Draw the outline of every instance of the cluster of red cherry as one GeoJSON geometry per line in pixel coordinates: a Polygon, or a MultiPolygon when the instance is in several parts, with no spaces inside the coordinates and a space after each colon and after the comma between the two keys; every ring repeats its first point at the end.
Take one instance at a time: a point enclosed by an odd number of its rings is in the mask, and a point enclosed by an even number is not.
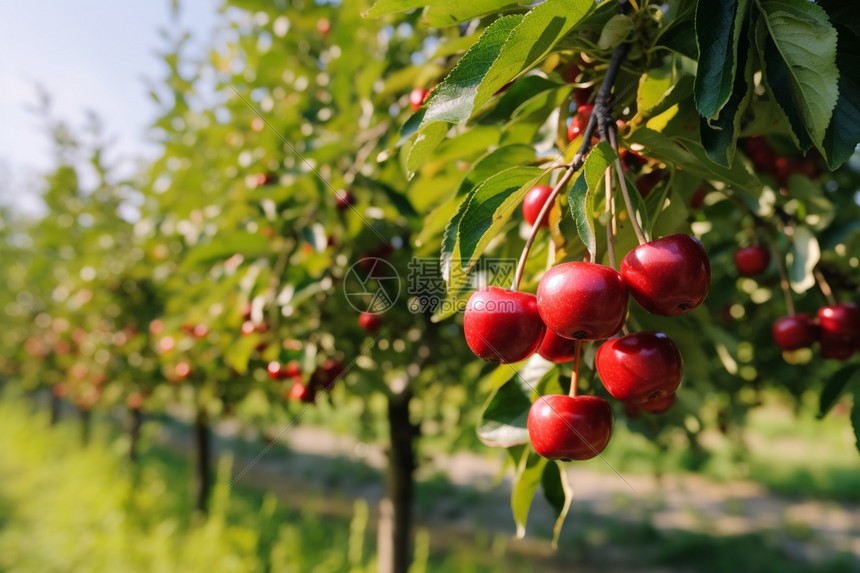
{"type": "MultiPolygon", "coordinates": [[[[772,331],[774,340],[782,351],[792,351],[811,347],[818,341],[821,356],[826,359],[847,360],[856,352],[860,352],[860,307],[853,303],[835,303],[818,309],[816,317],[811,317],[805,313],[792,313],[775,321],[772,331]]],[[[755,277],[765,272],[771,261],[770,251],[764,245],[758,244],[739,249],[734,255],[734,262],[740,276],[755,277]]]]}
{"type": "MultiPolygon", "coordinates": [[[[666,316],[682,315],[702,303],[710,286],[710,262],[702,244],[689,234],[675,234],[642,244],[628,253],[622,261],[619,272],[607,266],[588,262],[567,262],[554,266],[541,278],[536,295],[497,287],[489,287],[476,291],[468,302],[464,318],[465,338],[471,350],[481,359],[505,363],[520,362],[536,352],[548,360],[558,363],[573,361],[576,370],[580,342],[609,339],[598,348],[595,362],[596,370],[609,394],[623,402],[653,412],[666,411],[674,401],[674,393],[681,381],[683,369],[681,356],[675,344],[666,334],[658,332],[639,332],[617,337],[626,320],[629,295],[650,313],[666,316]]],[[[528,415],[528,431],[532,444],[540,455],[551,459],[582,460],[596,456],[605,448],[611,436],[613,420],[609,403],[597,396],[576,396],[574,383],[570,395],[546,395],[534,402],[528,415]]],[[[527,197],[523,210],[529,214],[539,200],[527,197]]],[[[546,193],[541,188],[529,193],[546,193]]]]}

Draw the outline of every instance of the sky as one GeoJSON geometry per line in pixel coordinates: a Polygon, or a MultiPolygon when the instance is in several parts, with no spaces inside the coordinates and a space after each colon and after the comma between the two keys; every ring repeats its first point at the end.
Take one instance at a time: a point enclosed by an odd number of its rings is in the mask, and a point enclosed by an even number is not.
{"type": "Polygon", "coordinates": [[[155,118],[156,108],[147,91],[145,78],[158,79],[165,73],[156,53],[165,46],[158,29],[188,30],[198,42],[205,42],[215,25],[218,3],[213,0],[186,0],[180,3],[178,21],[173,18],[170,0],[43,0],[31,2],[0,0],[0,179],[0,201],[30,212],[38,212],[39,202],[31,193],[20,193],[21,189],[33,188],[31,182],[38,173],[51,166],[50,141],[34,115],[26,110],[37,101],[36,84],[42,85],[52,97],[54,114],[76,126],[84,124],[86,110],[93,110],[101,117],[109,135],[117,141],[116,159],[153,155],[155,148],[146,142],[146,126],[155,118]]]}

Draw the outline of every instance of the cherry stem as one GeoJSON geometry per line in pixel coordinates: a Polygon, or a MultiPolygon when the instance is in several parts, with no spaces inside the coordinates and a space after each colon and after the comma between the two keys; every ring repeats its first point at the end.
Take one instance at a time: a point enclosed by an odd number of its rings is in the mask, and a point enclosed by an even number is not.
{"type": "Polygon", "coordinates": [[[835,306],[837,302],[830,287],[823,274],[817,267],[813,271],[817,283],[829,306],[835,306]]]}
{"type": "Polygon", "coordinates": [[[614,242],[615,234],[615,219],[612,198],[613,194],[612,177],[612,170],[608,167],[605,173],[605,213],[609,216],[606,224],[607,242],[607,252],[610,269],[617,270],[617,265],[614,242]]]}
{"type": "MultiPolygon", "coordinates": [[[[647,239],[637,220],[629,191],[620,158],[620,157],[615,160],[614,164],[618,177],[620,189],[626,206],[631,224],[638,241],[640,245],[647,243],[647,239]]],[[[607,126],[607,132],[611,147],[617,153],[619,152],[618,148],[617,139],[616,126],[612,124],[607,126]]]]}
{"type": "Polygon", "coordinates": [[[784,259],[782,255],[779,251],[773,238],[769,231],[765,235],[778,268],[780,279],[780,285],[783,291],[785,299],[787,312],[789,316],[795,316],[795,308],[793,298],[791,292],[784,259]]]}
{"type": "Polygon", "coordinates": [[[582,340],[577,340],[575,344],[575,354],[573,364],[573,370],[571,378],[571,383],[569,395],[571,397],[576,397],[577,395],[579,374],[579,367],[582,345],[582,340]]]}
{"type": "MultiPolygon", "coordinates": [[[[527,259],[536,235],[540,227],[539,223],[544,220],[564,184],[568,182],[575,172],[581,169],[584,163],[584,159],[591,148],[591,140],[598,126],[598,121],[602,124],[606,121],[604,116],[608,115],[609,102],[613,85],[621,68],[621,64],[630,48],[630,44],[624,43],[614,49],[604,80],[596,95],[594,110],[582,135],[583,140],[580,147],[566,168],[566,172],[556,185],[544,204],[531,230],[518,263],[511,290],[518,291],[527,259]]],[[[619,13],[626,14],[631,9],[628,0],[619,0],[617,9],[619,13]]],[[[546,171],[558,168],[553,166],[546,171]]]]}
{"type": "MultiPolygon", "coordinates": [[[[570,179],[575,171],[578,167],[574,167],[572,163],[564,174],[559,180],[548,197],[536,219],[532,227],[517,266],[511,290],[518,291],[519,287],[529,253],[533,244],[541,223],[548,214],[560,191],[563,187],[570,179]]],[[[580,159],[579,165],[581,168],[582,160],[581,156],[577,154],[580,159]]]]}

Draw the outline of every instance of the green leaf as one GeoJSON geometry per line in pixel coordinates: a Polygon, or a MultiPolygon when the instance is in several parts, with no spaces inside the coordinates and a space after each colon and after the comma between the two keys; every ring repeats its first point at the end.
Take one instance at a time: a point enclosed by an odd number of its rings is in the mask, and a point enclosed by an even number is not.
{"type": "Polygon", "coordinates": [[[513,167],[496,174],[483,182],[475,191],[468,203],[458,226],[457,237],[457,247],[464,263],[462,267],[468,272],[482,252],[515,212],[515,206],[521,202],[527,191],[543,174],[543,170],[536,167],[513,167]]]}
{"type": "Polygon", "coordinates": [[[851,420],[855,438],[855,446],[860,454],[860,391],[855,391],[853,398],[854,398],[854,402],[851,413],[851,420]]]}
{"type": "Polygon", "coordinates": [[[527,1],[520,2],[509,0],[470,0],[466,2],[458,2],[444,1],[427,3],[422,2],[428,6],[423,15],[430,26],[439,28],[449,26],[480,16],[505,9],[514,9],[523,4],[528,5],[527,1]]]}
{"type": "Polygon", "coordinates": [[[815,285],[813,270],[819,261],[821,252],[817,237],[807,225],[797,225],[794,230],[791,249],[787,255],[789,277],[792,289],[799,294],[805,292],[815,285]]]}
{"type": "Polygon", "coordinates": [[[601,32],[598,42],[598,47],[604,50],[609,50],[613,49],[624,42],[628,36],[633,30],[633,21],[629,16],[621,14],[616,14],[607,21],[601,32]]]}
{"type": "Polygon", "coordinates": [[[839,71],[839,96],[824,140],[823,151],[831,169],[835,169],[845,163],[851,156],[860,140],[860,39],[847,28],[837,25],[838,40],[837,53],[837,64],[839,71]]]}
{"type": "Polygon", "coordinates": [[[558,542],[563,524],[573,499],[573,491],[570,485],[562,462],[557,461],[552,463],[547,463],[542,476],[541,485],[545,498],[553,509],[556,519],[553,530],[553,539],[552,544],[554,549],[558,549],[558,542]]]}
{"type": "MultiPolygon", "coordinates": [[[[845,388],[850,384],[858,386],[855,391],[860,390],[860,364],[850,364],[844,366],[832,375],[827,381],[820,395],[819,402],[819,411],[817,415],[819,419],[824,417],[830,410],[836,402],[845,388]]],[[[855,397],[855,403],[854,410],[856,410],[858,402],[855,397]]]]}
{"type": "Polygon", "coordinates": [[[247,260],[271,254],[271,240],[258,233],[232,234],[227,241],[222,237],[215,242],[201,245],[191,250],[182,263],[182,269],[193,269],[198,266],[207,266],[214,261],[227,258],[237,253],[241,253],[247,260]]]}
{"type": "Polygon", "coordinates": [[[615,159],[617,155],[606,142],[602,142],[590,152],[585,161],[583,169],[570,189],[568,196],[568,201],[572,216],[576,224],[578,233],[592,261],[596,259],[596,242],[594,216],[594,194],[602,182],[606,170],[615,159]]]}
{"type": "Polygon", "coordinates": [[[365,18],[376,18],[384,15],[412,10],[426,7],[425,17],[430,25],[436,27],[450,26],[469,19],[510,7],[516,7],[519,3],[514,0],[471,0],[467,2],[453,2],[449,0],[378,0],[374,5],[362,14],[365,18]]]}
{"type": "Polygon", "coordinates": [[[658,68],[653,68],[641,76],[637,93],[637,111],[645,119],[656,116],[666,111],[673,106],[689,98],[693,94],[694,76],[677,70],[671,63],[667,64],[658,68]]]}
{"type": "Polygon", "coordinates": [[[701,116],[707,118],[716,118],[719,112],[728,101],[732,94],[737,66],[738,42],[743,22],[747,12],[749,0],[699,0],[696,7],[695,24],[699,52],[698,71],[695,81],[695,104],[701,116]]]}
{"type": "Polygon", "coordinates": [[[448,124],[442,123],[437,123],[428,126],[412,137],[410,141],[409,145],[404,146],[401,152],[401,158],[404,159],[403,166],[408,178],[412,178],[420,167],[424,164],[432,152],[444,138],[448,130],[448,124]]]}
{"type": "Polygon", "coordinates": [[[728,167],[732,164],[737,144],[737,137],[740,130],[740,122],[752,94],[750,87],[752,79],[752,59],[749,55],[750,48],[744,36],[740,42],[737,61],[739,70],[735,75],[733,88],[730,97],[720,111],[717,118],[709,120],[703,116],[700,120],[700,134],[703,146],[709,158],[715,162],[728,167]]]}
{"type": "Polygon", "coordinates": [[[556,364],[543,358],[535,352],[526,362],[517,375],[516,380],[524,394],[530,397],[530,401],[538,396],[541,389],[547,386],[551,381],[554,375],[557,380],[558,372],[558,368],[556,364]]]}
{"type": "Polygon", "coordinates": [[[459,224],[470,202],[477,185],[503,170],[512,166],[529,164],[535,162],[535,150],[530,146],[520,144],[500,147],[478,159],[466,174],[455,195],[455,200],[460,201],[457,211],[446,228],[444,233],[441,257],[441,268],[443,276],[450,291],[452,284],[461,282],[464,275],[457,247],[459,224]],[[452,281],[452,276],[458,280],[452,281]]]}
{"type": "Polygon", "coordinates": [[[550,54],[555,46],[593,7],[593,0],[548,0],[534,7],[526,16],[513,15],[502,17],[491,24],[477,42],[461,59],[445,79],[433,92],[427,103],[427,109],[421,125],[439,121],[455,123],[463,123],[482,107],[502,87],[550,54]]]}
{"type": "Polygon", "coordinates": [[[730,168],[718,164],[709,159],[704,149],[698,142],[681,137],[671,138],[661,133],[645,127],[640,127],[632,132],[627,139],[632,143],[639,143],[646,148],[645,155],[674,165],[704,178],[716,178],[756,196],[760,194],[762,187],[762,183],[739,162],[735,162],[730,168]]]}
{"type": "Polygon", "coordinates": [[[486,445],[492,447],[510,447],[528,442],[527,420],[531,402],[528,395],[523,392],[519,382],[511,380],[500,387],[491,397],[483,411],[477,429],[478,438],[486,445]]]}
{"type": "Polygon", "coordinates": [[[821,149],[838,95],[838,71],[836,65],[837,34],[822,8],[806,0],[760,0],[759,4],[763,18],[759,21],[767,25],[768,36],[759,31],[757,35],[758,50],[765,69],[765,74],[773,96],[787,114],[794,130],[800,142],[798,119],[814,144],[821,149]]]}
{"type": "Polygon", "coordinates": [[[526,449],[517,465],[511,496],[511,505],[517,531],[517,538],[523,538],[525,534],[525,529],[531,504],[538,487],[541,482],[544,469],[548,461],[530,449],[526,449]]]}

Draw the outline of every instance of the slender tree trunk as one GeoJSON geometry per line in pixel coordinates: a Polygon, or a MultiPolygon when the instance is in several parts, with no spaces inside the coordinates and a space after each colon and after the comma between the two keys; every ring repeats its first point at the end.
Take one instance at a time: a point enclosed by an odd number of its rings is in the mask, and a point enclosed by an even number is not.
{"type": "Polygon", "coordinates": [[[91,433],[91,411],[87,408],[79,408],[79,413],[81,424],[81,435],[82,443],[85,447],[89,444],[91,433]]]}
{"type": "Polygon", "coordinates": [[[195,510],[205,513],[208,511],[208,504],[211,488],[211,433],[207,414],[203,406],[198,406],[194,427],[196,451],[196,493],[195,510]]]}
{"type": "Polygon", "coordinates": [[[131,424],[129,431],[130,437],[129,456],[130,462],[135,463],[138,459],[138,455],[139,441],[143,417],[141,410],[138,408],[130,408],[131,424]]]}
{"type": "Polygon", "coordinates": [[[390,443],[386,482],[386,494],[380,504],[378,535],[379,573],[407,573],[411,559],[413,534],[412,512],[414,484],[413,477],[415,466],[414,442],[418,435],[418,428],[410,422],[409,407],[412,395],[408,386],[403,392],[394,394],[389,398],[388,407],[389,435],[390,443]]]}
{"type": "Polygon", "coordinates": [[[57,424],[60,420],[61,408],[61,401],[59,397],[52,391],[50,394],[50,425],[53,426],[57,424]]]}

